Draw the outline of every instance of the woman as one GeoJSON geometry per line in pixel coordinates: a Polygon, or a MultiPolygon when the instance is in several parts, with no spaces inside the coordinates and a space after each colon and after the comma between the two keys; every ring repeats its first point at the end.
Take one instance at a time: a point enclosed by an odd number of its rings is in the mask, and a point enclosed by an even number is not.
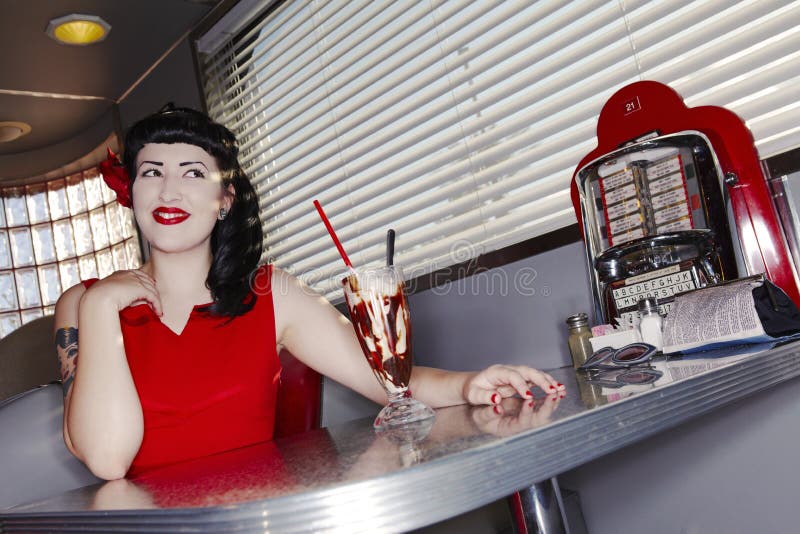
{"type": "MultiPolygon", "coordinates": [[[[381,404],[387,399],[368,367],[349,322],[326,301],[289,274],[268,265],[258,267],[262,238],[256,194],[239,164],[236,140],[230,131],[195,110],[169,108],[133,124],[125,139],[124,167],[131,179],[116,190],[123,205],[130,197],[138,225],[150,248],[150,258],[140,269],[116,272],[101,280],[88,281],[68,289],[58,301],[55,314],[56,336],[65,392],[64,438],[69,450],[101,478],[114,479],[174,462],[216,453],[271,439],[274,420],[275,392],[280,368],[276,354],[284,347],[310,367],[381,404]]],[[[415,366],[410,385],[415,397],[434,407],[464,403],[495,404],[516,393],[531,398],[530,383],[552,394],[564,389],[552,377],[528,367],[495,365],[481,372],[450,372],[415,366]]]]}

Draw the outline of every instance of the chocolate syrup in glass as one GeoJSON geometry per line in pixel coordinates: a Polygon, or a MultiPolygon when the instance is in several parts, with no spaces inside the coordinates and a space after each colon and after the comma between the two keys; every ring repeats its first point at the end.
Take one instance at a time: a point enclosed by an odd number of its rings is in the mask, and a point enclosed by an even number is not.
{"type": "MultiPolygon", "coordinates": [[[[406,300],[401,287],[391,296],[364,290],[360,292],[362,299],[354,304],[348,303],[351,317],[362,349],[375,375],[389,389],[403,389],[407,387],[410,379],[412,362],[410,323],[408,317],[406,300]]],[[[350,287],[354,294],[360,291],[350,280],[350,287]]]]}

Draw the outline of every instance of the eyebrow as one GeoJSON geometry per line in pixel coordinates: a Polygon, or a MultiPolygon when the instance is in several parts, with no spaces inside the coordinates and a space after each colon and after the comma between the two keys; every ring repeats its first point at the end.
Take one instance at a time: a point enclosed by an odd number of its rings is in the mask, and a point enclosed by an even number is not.
{"type": "Polygon", "coordinates": [[[182,167],[197,164],[199,164],[206,168],[208,167],[201,161],[189,161],[187,162],[183,162],[179,163],[179,166],[182,167]]]}
{"type": "MultiPolygon", "coordinates": [[[[188,161],[179,163],[179,166],[182,167],[198,164],[208,169],[208,167],[201,161],[188,161]]],[[[150,164],[158,166],[164,166],[164,162],[145,160],[140,163],[139,166],[140,167],[145,164],[150,164]]]]}
{"type": "Polygon", "coordinates": [[[158,166],[162,166],[164,165],[162,162],[145,160],[140,163],[138,167],[140,167],[146,164],[149,164],[158,166]]]}

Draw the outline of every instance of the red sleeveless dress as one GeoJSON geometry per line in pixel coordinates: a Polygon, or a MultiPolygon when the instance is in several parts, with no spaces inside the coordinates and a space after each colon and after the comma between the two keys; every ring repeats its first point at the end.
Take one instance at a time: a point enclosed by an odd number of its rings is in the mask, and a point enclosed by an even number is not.
{"type": "MultiPolygon", "coordinates": [[[[141,402],[144,419],[143,441],[127,475],[133,476],[156,467],[226,451],[272,439],[275,420],[276,397],[280,368],[276,347],[275,320],[271,289],[271,265],[259,267],[255,280],[257,301],[252,310],[230,321],[201,312],[195,306],[183,331],[177,334],[164,325],[147,304],[124,308],[119,314],[127,361],[141,402]]],[[[83,282],[88,288],[95,280],[83,282]]]]}

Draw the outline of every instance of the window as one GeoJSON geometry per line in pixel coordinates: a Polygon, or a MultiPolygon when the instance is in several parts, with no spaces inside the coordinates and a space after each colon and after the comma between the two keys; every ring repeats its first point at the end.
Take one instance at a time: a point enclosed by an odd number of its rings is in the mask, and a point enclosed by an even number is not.
{"type": "Polygon", "coordinates": [[[311,203],[316,197],[324,206],[355,265],[383,262],[386,229],[397,230],[397,259],[412,277],[575,223],[568,187],[576,164],[596,145],[595,128],[601,107],[614,91],[636,80],[658,80],[678,90],[689,106],[716,105],[730,108],[749,123],[762,158],[800,144],[800,105],[795,96],[800,77],[800,2],[721,2],[710,0],[676,3],[669,0],[492,2],[432,1],[420,2],[359,1],[261,2],[261,15],[243,20],[241,14],[224,19],[198,42],[209,112],[239,135],[243,165],[257,186],[261,201],[266,256],[335,299],[344,268],[311,203]]]}
{"type": "Polygon", "coordinates": [[[94,168],[86,171],[40,184],[0,188],[0,337],[5,336],[23,324],[44,315],[53,313],[55,304],[62,291],[85,279],[106,276],[115,270],[138,267],[141,261],[137,234],[131,210],[119,206],[112,191],[105,185],[98,170],[94,168]]]}

